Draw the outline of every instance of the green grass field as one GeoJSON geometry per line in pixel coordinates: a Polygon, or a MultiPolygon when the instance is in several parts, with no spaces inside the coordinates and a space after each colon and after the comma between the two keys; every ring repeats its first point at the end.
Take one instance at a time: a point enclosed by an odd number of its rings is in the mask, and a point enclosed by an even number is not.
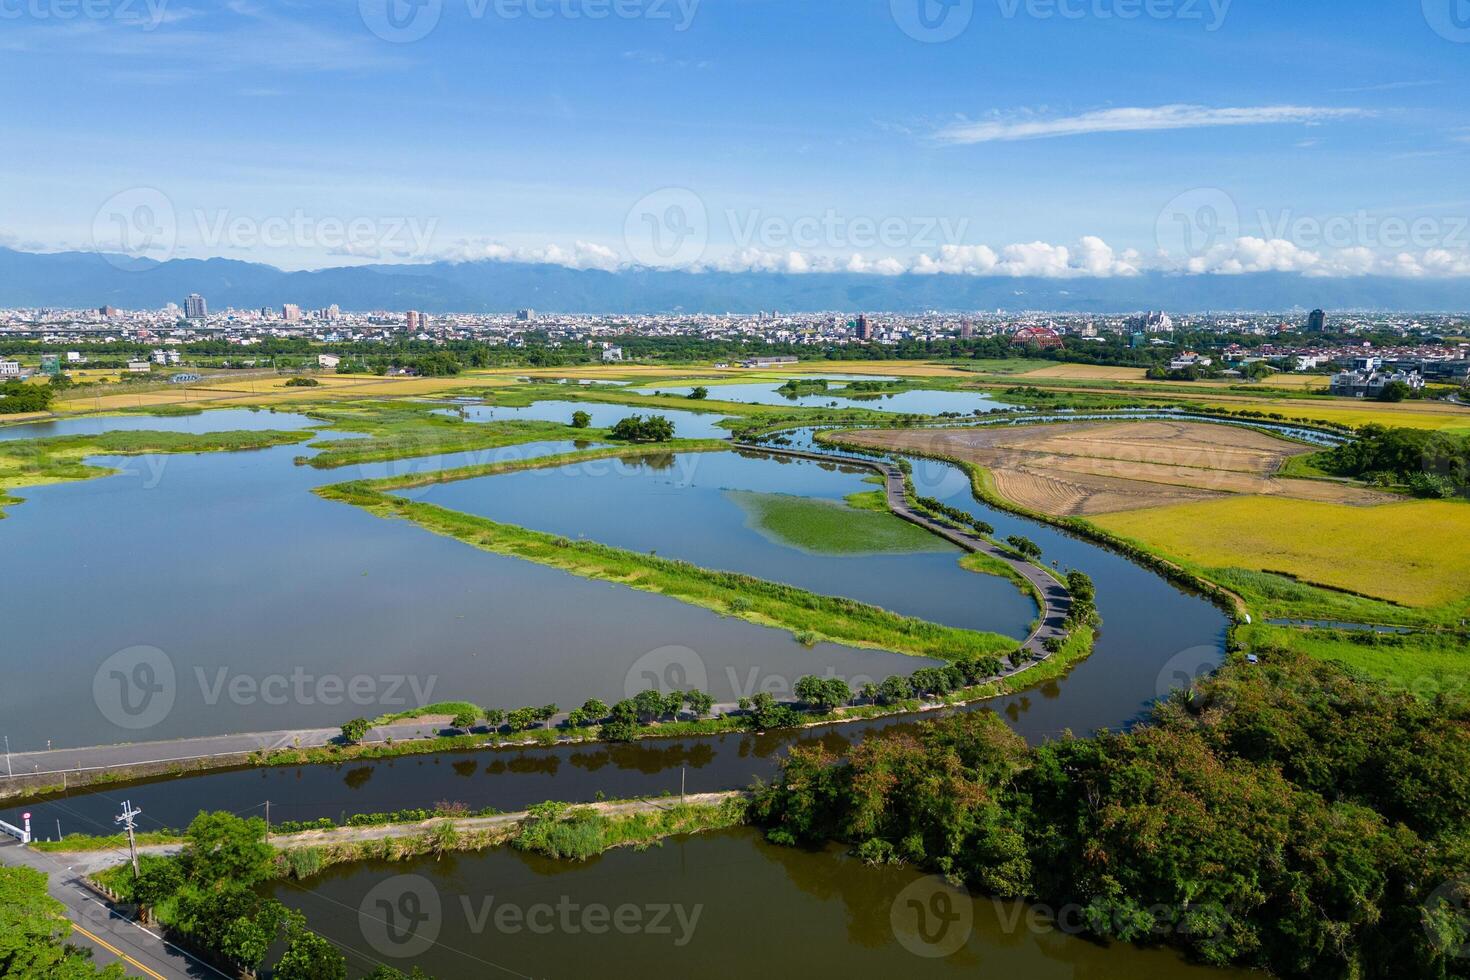
{"type": "Polygon", "coordinates": [[[1392,690],[1409,692],[1421,697],[1432,697],[1440,693],[1463,695],[1470,692],[1470,640],[1458,635],[1426,633],[1406,635],[1378,634],[1363,631],[1304,629],[1257,624],[1238,628],[1236,636],[1248,650],[1255,652],[1284,649],[1306,654],[1321,660],[1337,662],[1365,675],[1382,681],[1392,690]]]}
{"type": "Polygon", "coordinates": [[[858,509],[846,503],[792,495],[728,490],[727,495],[746,512],[748,526],[775,542],[809,552],[832,555],[935,552],[955,550],[940,538],[887,512],[886,504],[879,510],[868,506],[858,509]]]}

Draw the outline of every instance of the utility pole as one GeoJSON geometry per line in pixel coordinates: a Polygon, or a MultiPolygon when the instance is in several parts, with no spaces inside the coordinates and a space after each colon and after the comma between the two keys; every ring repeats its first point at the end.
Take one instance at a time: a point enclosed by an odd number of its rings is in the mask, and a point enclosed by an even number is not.
{"type": "Polygon", "coordinates": [[[123,824],[126,829],[135,881],[140,875],[136,845],[134,819],[143,811],[133,808],[130,801],[124,801],[122,814],[115,818],[115,822],[123,824]]]}
{"type": "Polygon", "coordinates": [[[269,838],[270,834],[270,800],[265,800],[265,813],[266,837],[269,838]]]}
{"type": "Polygon", "coordinates": [[[8,734],[4,736],[6,761],[7,775],[8,778],[13,777],[13,774],[11,770],[11,764],[8,734]]]}
{"type": "Polygon", "coordinates": [[[687,767],[681,767],[681,805],[685,804],[685,780],[687,769],[687,767]]]}

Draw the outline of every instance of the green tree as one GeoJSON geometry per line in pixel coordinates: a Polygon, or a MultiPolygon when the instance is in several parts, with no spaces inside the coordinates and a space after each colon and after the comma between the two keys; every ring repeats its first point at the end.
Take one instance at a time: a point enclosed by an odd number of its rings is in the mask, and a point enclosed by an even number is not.
{"type": "Polygon", "coordinates": [[[364,718],[356,718],[341,726],[341,737],[344,742],[355,745],[361,743],[368,733],[371,727],[371,722],[364,718]]]}
{"type": "Polygon", "coordinates": [[[481,719],[482,713],[479,709],[466,707],[457,711],[451,720],[451,727],[461,731],[467,731],[474,727],[481,719]]]}
{"type": "Polygon", "coordinates": [[[794,692],[800,701],[812,709],[828,712],[847,703],[853,695],[846,682],[837,678],[826,679],[812,675],[799,678],[794,687],[794,692]]]}
{"type": "Polygon", "coordinates": [[[267,878],[274,851],[266,840],[267,830],[264,820],[259,817],[243,818],[224,811],[201,812],[190,824],[186,832],[186,842],[180,855],[190,880],[205,886],[228,881],[244,886],[252,885],[267,878]]]}
{"type": "Polygon", "coordinates": [[[634,442],[656,442],[667,441],[673,438],[675,431],[673,423],[663,416],[656,415],[645,418],[640,415],[633,415],[620,420],[614,425],[609,434],[611,439],[634,442]]]}
{"type": "Polygon", "coordinates": [[[508,712],[505,723],[511,732],[520,732],[528,730],[536,725],[540,720],[539,709],[534,707],[522,707],[508,712]]]}
{"type": "Polygon", "coordinates": [[[703,400],[708,398],[709,394],[709,389],[704,386],[695,386],[689,393],[687,397],[692,400],[703,400]]]}
{"type": "Polygon", "coordinates": [[[501,725],[505,722],[506,714],[504,710],[496,708],[483,708],[482,713],[486,723],[491,730],[498,730],[501,725]]]}
{"type": "Polygon", "coordinates": [[[1006,542],[1013,549],[1024,557],[1030,559],[1039,558],[1042,554],[1041,547],[1028,538],[1020,535],[1012,535],[1007,537],[1006,542]]]}
{"type": "Polygon", "coordinates": [[[714,703],[714,699],[710,694],[697,690],[690,690],[684,694],[683,699],[695,719],[702,718],[711,713],[714,703]]]}
{"type": "Polygon", "coordinates": [[[46,892],[46,874],[27,867],[0,867],[0,977],[27,980],[79,980],[96,977],[119,980],[125,976],[121,963],[98,969],[91,961],[91,952],[67,943],[72,927],[62,904],[46,892]]]}
{"type": "Polygon", "coordinates": [[[907,678],[900,675],[892,675],[884,680],[879,686],[878,691],[882,704],[892,704],[912,698],[914,694],[912,686],[907,678]]]}
{"type": "Polygon", "coordinates": [[[573,413],[571,421],[572,427],[582,429],[588,428],[591,423],[592,417],[587,411],[578,410],[573,413]]]}
{"type": "Polygon", "coordinates": [[[276,980],[346,980],[346,959],[333,944],[319,935],[302,927],[293,928],[288,945],[273,974],[276,980]]]}
{"type": "Polygon", "coordinates": [[[1377,400],[1384,402],[1403,402],[1413,391],[1406,382],[1395,380],[1387,383],[1383,386],[1377,400]]]}

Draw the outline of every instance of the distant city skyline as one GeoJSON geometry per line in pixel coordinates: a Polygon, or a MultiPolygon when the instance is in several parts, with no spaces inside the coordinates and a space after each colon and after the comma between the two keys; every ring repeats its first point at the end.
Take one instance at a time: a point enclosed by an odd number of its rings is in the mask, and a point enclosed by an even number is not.
{"type": "Polygon", "coordinates": [[[299,5],[156,1],[96,5],[96,16],[28,4],[5,23],[3,75],[13,86],[47,77],[46,100],[14,100],[6,122],[11,145],[26,148],[0,164],[0,245],[31,251],[103,249],[156,258],[233,257],[295,270],[361,263],[487,257],[607,270],[646,265],[741,271],[903,273],[1110,279],[1158,269],[1188,273],[1295,272],[1310,276],[1470,277],[1470,114],[1461,97],[1470,78],[1470,36],[1437,0],[1399,4],[1160,3],[1131,18],[1125,4],[884,0],[813,0],[799,4],[633,0],[599,19],[597,0],[370,1],[299,5]]]}

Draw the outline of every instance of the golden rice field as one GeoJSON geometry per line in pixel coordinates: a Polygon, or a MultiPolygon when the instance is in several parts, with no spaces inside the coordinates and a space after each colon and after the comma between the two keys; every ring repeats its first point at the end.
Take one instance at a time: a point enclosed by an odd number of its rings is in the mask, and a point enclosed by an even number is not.
{"type": "Polygon", "coordinates": [[[1420,608],[1466,600],[1470,579],[1470,505],[1446,501],[1412,501],[1364,509],[1333,504],[1276,497],[1244,496],[1090,517],[1090,521],[1105,530],[1139,542],[1152,550],[1210,568],[1233,568],[1284,573],[1309,582],[1420,608]]]}
{"type": "Polygon", "coordinates": [[[1142,368],[1118,367],[1098,365],[1074,364],[1056,364],[1045,368],[1026,372],[1019,377],[1031,380],[1042,380],[1047,379],[1121,381],[1140,381],[1144,379],[1146,371],[1142,368]]]}

